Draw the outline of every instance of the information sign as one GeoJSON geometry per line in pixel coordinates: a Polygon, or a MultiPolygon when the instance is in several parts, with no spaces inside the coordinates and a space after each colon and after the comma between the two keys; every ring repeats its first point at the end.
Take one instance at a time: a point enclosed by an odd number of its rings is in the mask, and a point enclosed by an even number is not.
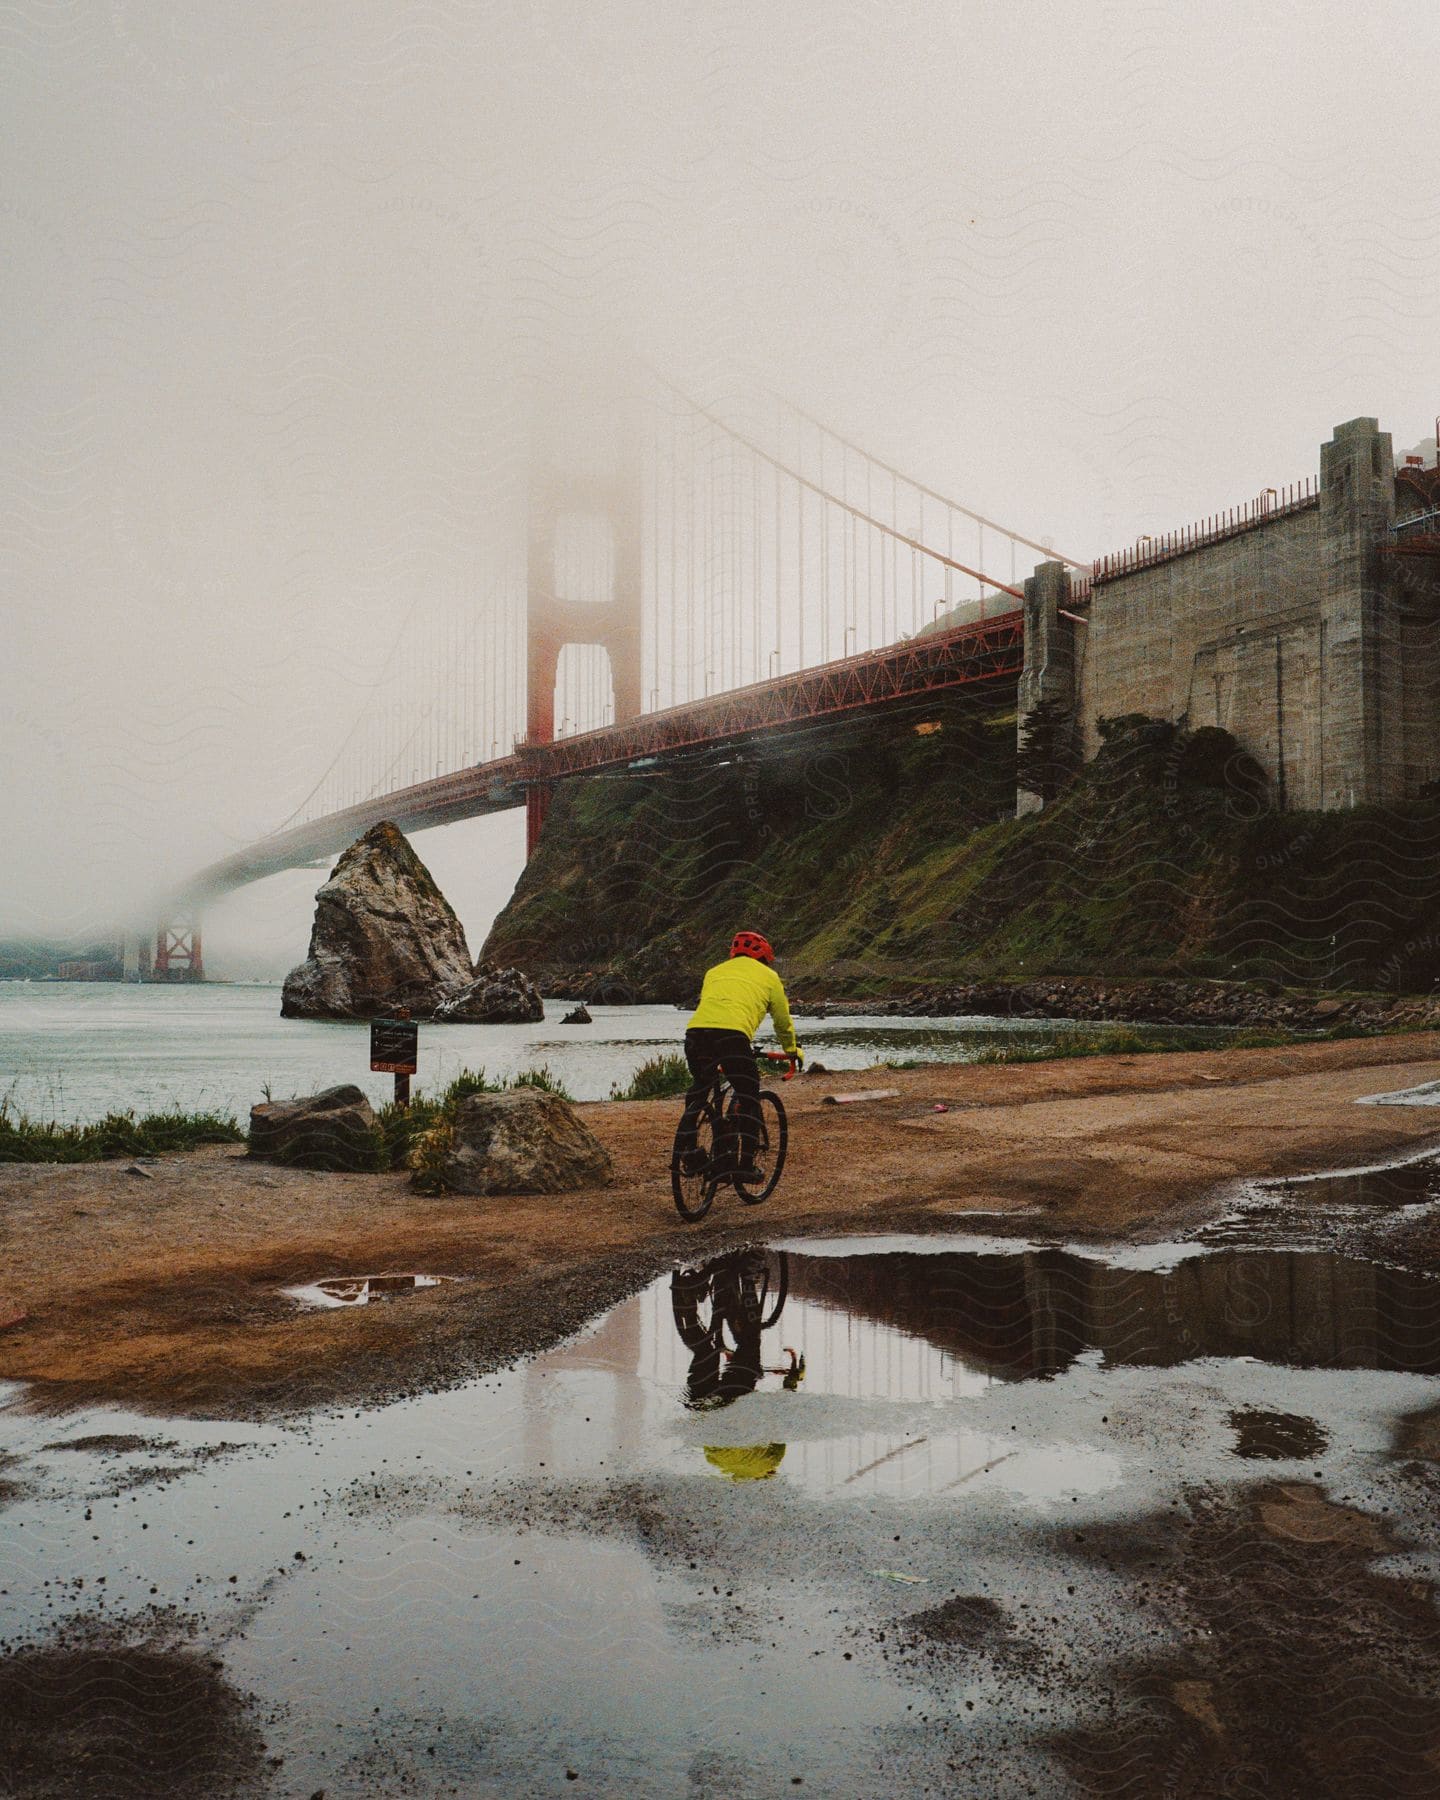
{"type": "Polygon", "coordinates": [[[416,1022],[394,1019],[376,1019],[371,1022],[370,1065],[372,1072],[385,1072],[400,1075],[412,1075],[417,1072],[418,1028],[416,1022]]]}

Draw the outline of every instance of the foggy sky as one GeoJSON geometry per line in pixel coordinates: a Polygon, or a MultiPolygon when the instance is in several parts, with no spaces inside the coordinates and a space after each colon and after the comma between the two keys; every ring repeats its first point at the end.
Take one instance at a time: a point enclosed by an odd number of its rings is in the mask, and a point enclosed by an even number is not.
{"type": "MultiPolygon", "coordinates": [[[[1088,557],[1316,471],[1319,443],[1339,420],[1374,413],[1403,449],[1432,432],[1440,397],[1440,178],[1433,155],[1437,17],[1413,3],[1244,5],[674,4],[187,4],[185,0],[26,0],[5,14],[0,139],[0,494],[5,576],[0,662],[0,929],[63,935],[110,919],[154,885],[275,827],[308,792],[363,707],[409,608],[463,605],[488,552],[497,488],[515,456],[515,382],[576,348],[625,341],[679,374],[741,365],[875,452],[1016,529],[1088,557]]],[[[477,942],[518,869],[524,828],[513,814],[417,839],[477,942]]],[[[260,954],[280,966],[302,955],[315,873],[299,871],[231,897],[208,920],[211,970],[260,954]]]]}

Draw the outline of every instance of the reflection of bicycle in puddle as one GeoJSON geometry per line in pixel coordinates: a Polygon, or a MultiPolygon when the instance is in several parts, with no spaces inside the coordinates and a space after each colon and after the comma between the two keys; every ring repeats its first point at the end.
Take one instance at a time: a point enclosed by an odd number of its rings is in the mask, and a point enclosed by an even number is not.
{"type": "MultiPolygon", "coordinates": [[[[678,1335],[692,1354],[684,1402],[696,1411],[723,1407],[756,1390],[765,1376],[780,1376],[782,1389],[794,1392],[805,1377],[804,1353],[784,1346],[785,1363],[767,1368],[762,1361],[761,1334],[778,1322],[788,1294],[788,1259],[785,1253],[748,1249],[717,1258],[696,1269],[677,1270],[672,1278],[672,1310],[678,1335]]],[[[737,1447],[705,1447],[706,1460],[735,1481],[773,1476],[786,1451],[783,1443],[737,1447]]]]}

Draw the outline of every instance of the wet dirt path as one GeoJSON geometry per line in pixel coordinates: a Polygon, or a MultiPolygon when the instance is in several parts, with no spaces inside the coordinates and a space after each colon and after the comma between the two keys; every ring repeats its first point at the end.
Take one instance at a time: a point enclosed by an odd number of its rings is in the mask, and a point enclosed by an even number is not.
{"type": "Polygon", "coordinates": [[[23,1322],[0,1331],[0,1379],[24,1380],[57,1406],[104,1400],[161,1411],[266,1416],[328,1403],[365,1402],[472,1374],[553,1342],[672,1262],[765,1231],[946,1230],[964,1224],[1065,1236],[1156,1236],[1196,1213],[1227,1180],[1369,1162],[1440,1136],[1440,1111],[1352,1104],[1357,1098],[1440,1075],[1440,1038],[1412,1036],[1271,1050],[1102,1058],[1009,1067],[941,1066],[835,1081],[810,1076],[783,1089],[792,1120],[791,1155],[780,1193],[756,1215],[726,1196],[699,1227],[683,1227],[670,1206],[665,1168],[675,1103],[587,1106],[584,1114],[614,1154],[619,1178],[611,1189],[544,1200],[416,1197],[403,1176],[344,1177],[268,1168],[229,1148],[164,1159],[133,1173],[122,1166],[0,1167],[0,1319],[24,1310],[23,1322]],[[278,1290],[326,1277],[412,1270],[464,1278],[396,1304],[321,1316],[300,1310],[278,1290]],[[883,1080],[899,1097],[850,1109],[824,1106],[826,1093],[883,1080]]]}

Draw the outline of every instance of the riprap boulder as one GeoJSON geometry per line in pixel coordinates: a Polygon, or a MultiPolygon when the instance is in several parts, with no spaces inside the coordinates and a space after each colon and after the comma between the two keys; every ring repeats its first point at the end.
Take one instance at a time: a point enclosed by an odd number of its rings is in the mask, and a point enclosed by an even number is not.
{"type": "Polygon", "coordinates": [[[365,1094],[355,1085],[341,1085],[310,1096],[256,1105],[250,1112],[249,1153],[252,1157],[310,1169],[357,1171],[374,1170],[377,1160],[376,1117],[365,1094]]]}
{"type": "Polygon", "coordinates": [[[611,1156],[567,1101],[545,1090],[523,1086],[500,1094],[475,1094],[462,1101],[457,1111],[452,1140],[442,1168],[443,1186],[453,1192],[484,1195],[549,1193],[610,1184],[615,1176],[611,1156]]]}

